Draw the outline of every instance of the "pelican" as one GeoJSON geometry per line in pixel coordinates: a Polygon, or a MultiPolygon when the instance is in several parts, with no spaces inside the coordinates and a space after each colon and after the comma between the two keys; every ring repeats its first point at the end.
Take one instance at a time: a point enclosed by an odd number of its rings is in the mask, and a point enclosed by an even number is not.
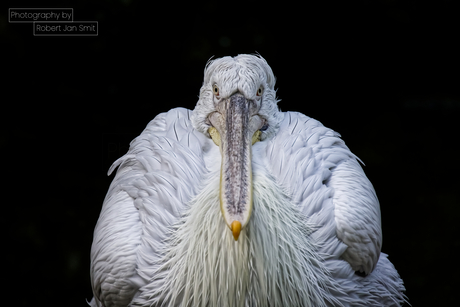
{"type": "Polygon", "coordinates": [[[151,306],[399,306],[405,302],[403,281],[385,254],[381,253],[382,234],[379,202],[373,187],[363,172],[358,159],[348,148],[337,132],[323,126],[319,121],[297,112],[281,112],[277,106],[274,73],[261,55],[239,55],[211,60],[206,65],[198,102],[194,110],[176,108],[156,116],[130,145],[129,151],[112,165],[108,173],[118,169],[105,199],[95,230],[91,253],[91,279],[94,298],[89,304],[94,307],[151,306]]]}

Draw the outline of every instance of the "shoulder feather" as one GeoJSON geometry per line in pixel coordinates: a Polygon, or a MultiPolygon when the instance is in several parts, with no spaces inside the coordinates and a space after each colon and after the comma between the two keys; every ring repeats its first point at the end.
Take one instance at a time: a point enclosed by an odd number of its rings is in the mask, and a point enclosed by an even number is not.
{"type": "Polygon", "coordinates": [[[146,284],[150,278],[161,252],[162,244],[169,235],[170,227],[178,221],[192,197],[196,195],[198,185],[190,185],[189,182],[200,182],[207,171],[203,159],[203,154],[210,145],[210,141],[202,134],[192,128],[190,117],[191,111],[181,108],[177,108],[157,116],[150,122],[142,133],[130,143],[130,148],[126,155],[115,161],[109,171],[109,175],[118,167],[117,173],[107,193],[95,231],[91,254],[91,275],[93,290],[97,302],[107,306],[127,306],[139,288],[146,284]]]}
{"type": "Polygon", "coordinates": [[[358,158],[349,150],[337,132],[325,127],[318,121],[300,113],[292,112],[286,112],[277,135],[269,141],[266,147],[267,166],[271,174],[298,206],[299,210],[306,216],[309,222],[315,224],[318,228],[315,237],[324,243],[322,253],[327,254],[340,252],[342,258],[349,262],[353,270],[369,274],[375,267],[379,258],[382,241],[379,204],[373,187],[367,178],[358,162],[358,158]],[[346,248],[336,242],[337,239],[346,244],[346,248]]]}

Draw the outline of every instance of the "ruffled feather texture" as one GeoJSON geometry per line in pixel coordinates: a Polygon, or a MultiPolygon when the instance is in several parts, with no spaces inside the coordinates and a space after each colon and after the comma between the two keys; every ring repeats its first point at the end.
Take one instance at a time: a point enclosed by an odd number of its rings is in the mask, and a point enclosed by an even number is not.
{"type": "Polygon", "coordinates": [[[219,148],[206,136],[192,127],[189,110],[178,108],[157,116],[132,143],[127,154],[115,162],[110,171],[119,168],[107,194],[95,232],[91,255],[91,276],[94,296],[91,306],[394,306],[399,306],[405,300],[403,283],[394,267],[380,250],[382,244],[379,206],[374,190],[356,159],[336,133],[315,120],[298,113],[286,112],[278,115],[282,120],[277,134],[253,146],[254,209],[250,222],[235,242],[220,213],[218,196],[220,157],[219,148]],[[355,271],[364,272],[367,276],[358,276],[355,271]]]}

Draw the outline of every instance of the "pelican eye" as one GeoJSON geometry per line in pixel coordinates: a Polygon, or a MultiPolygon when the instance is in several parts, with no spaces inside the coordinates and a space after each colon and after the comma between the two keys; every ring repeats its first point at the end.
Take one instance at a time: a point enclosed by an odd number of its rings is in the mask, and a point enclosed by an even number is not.
{"type": "Polygon", "coordinates": [[[268,129],[269,125],[267,124],[265,124],[258,130],[262,131],[266,131],[268,129]]]}
{"type": "Polygon", "coordinates": [[[257,96],[262,96],[263,92],[263,90],[262,86],[258,88],[260,89],[257,90],[257,96]]]}
{"type": "Polygon", "coordinates": [[[213,92],[215,96],[219,96],[219,89],[217,85],[215,83],[213,86],[213,92]]]}

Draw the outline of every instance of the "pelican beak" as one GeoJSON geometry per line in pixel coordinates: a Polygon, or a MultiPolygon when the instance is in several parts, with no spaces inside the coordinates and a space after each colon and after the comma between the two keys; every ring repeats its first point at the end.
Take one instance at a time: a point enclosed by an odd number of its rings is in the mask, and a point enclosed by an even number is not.
{"type": "Polygon", "coordinates": [[[221,155],[220,194],[220,204],[223,217],[226,223],[232,232],[235,240],[238,240],[241,231],[248,224],[252,209],[252,145],[260,139],[260,128],[263,122],[261,118],[257,115],[258,109],[257,104],[252,100],[247,99],[242,95],[238,93],[220,101],[216,106],[217,112],[212,113],[208,118],[213,126],[208,130],[213,140],[220,148],[221,155]]]}

